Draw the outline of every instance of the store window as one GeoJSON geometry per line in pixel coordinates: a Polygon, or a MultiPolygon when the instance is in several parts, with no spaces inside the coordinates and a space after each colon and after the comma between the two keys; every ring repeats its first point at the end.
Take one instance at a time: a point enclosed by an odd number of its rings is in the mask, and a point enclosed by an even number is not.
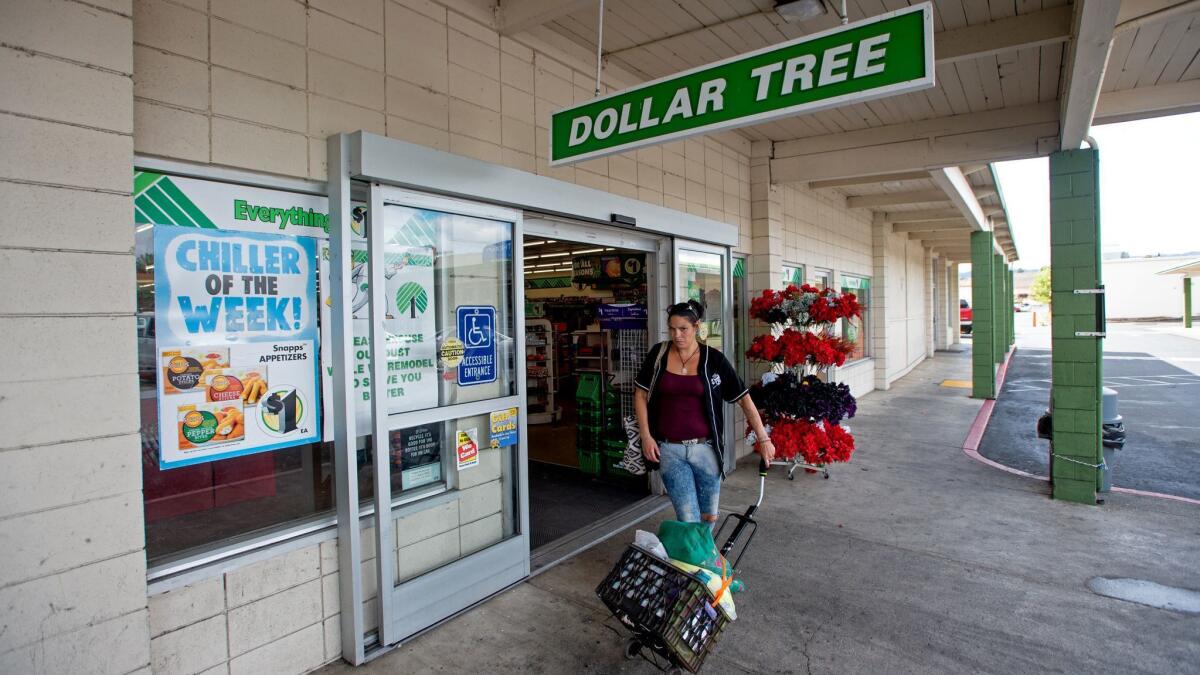
{"type": "Polygon", "coordinates": [[[804,265],[786,263],[782,265],[780,273],[780,288],[784,290],[789,284],[801,285],[805,282],[804,265]]]}
{"type": "Polygon", "coordinates": [[[723,291],[722,274],[724,258],[720,254],[680,249],[679,254],[679,275],[683,297],[700,302],[705,308],[705,316],[699,327],[699,337],[708,345],[719,350],[723,350],[723,340],[725,329],[723,318],[723,291]]]}
{"type": "Polygon", "coordinates": [[[235,543],[275,528],[324,516],[333,509],[332,447],[322,439],[319,363],[318,238],[324,234],[326,199],[314,195],[234,185],[140,171],[134,177],[136,295],[144,508],[148,565],[153,568],[202,549],[235,543]]]}
{"type": "Polygon", "coordinates": [[[846,275],[842,275],[841,291],[855,293],[862,308],[862,317],[840,320],[840,332],[843,338],[853,343],[854,348],[847,358],[847,364],[869,357],[870,295],[870,278],[846,275]]]}
{"type": "Polygon", "coordinates": [[[809,284],[819,289],[831,288],[833,284],[833,274],[831,270],[820,268],[812,268],[809,274],[809,284]]]}
{"type": "MultiPolygon", "coordinates": [[[[332,393],[331,322],[327,200],[322,196],[139,171],[134,180],[137,304],[145,526],[148,565],[153,568],[332,515],[334,507],[332,393]]],[[[387,378],[378,389],[392,414],[516,394],[512,251],[513,223],[389,205],[385,226],[387,378]],[[441,355],[438,346],[464,344],[441,355]]],[[[393,500],[412,500],[432,491],[475,489],[496,512],[469,514],[492,520],[464,522],[479,544],[514,532],[511,469],[513,434],[494,452],[490,446],[495,437],[492,416],[394,428],[389,434],[393,500]],[[478,463],[470,462],[470,446],[478,450],[478,463]]],[[[366,208],[354,208],[352,256],[354,339],[353,394],[357,402],[359,498],[372,500],[369,314],[366,208]]]]}

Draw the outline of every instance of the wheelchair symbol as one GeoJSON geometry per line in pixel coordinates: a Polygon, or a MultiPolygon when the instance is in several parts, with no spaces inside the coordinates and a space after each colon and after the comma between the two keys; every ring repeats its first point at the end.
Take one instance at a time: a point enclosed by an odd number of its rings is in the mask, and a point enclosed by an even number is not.
{"type": "Polygon", "coordinates": [[[466,333],[463,337],[464,341],[467,346],[476,348],[489,346],[491,342],[491,321],[488,315],[478,314],[480,315],[467,315],[468,325],[466,333]]]}

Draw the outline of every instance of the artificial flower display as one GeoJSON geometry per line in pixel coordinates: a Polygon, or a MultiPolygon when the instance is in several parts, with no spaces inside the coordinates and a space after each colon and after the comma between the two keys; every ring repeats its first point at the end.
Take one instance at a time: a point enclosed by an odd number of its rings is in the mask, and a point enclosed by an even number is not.
{"type": "Polygon", "coordinates": [[[839,320],[860,317],[862,309],[853,293],[793,284],[781,291],[767,289],[751,301],[750,316],[772,325],[772,333],[755,337],[747,353],[748,358],[773,364],[773,372],[764,375],[762,382],[751,388],[751,395],[763,418],[780,459],[798,461],[815,466],[848,461],[854,451],[854,438],[840,422],[856,414],[856,402],[847,385],[823,381],[814,374],[844,364],[854,345],[836,336],[832,328],[839,320]]]}
{"type": "Polygon", "coordinates": [[[834,323],[838,320],[861,316],[861,307],[854,292],[838,292],[832,289],[819,289],[808,284],[798,286],[791,284],[782,291],[764,290],[760,296],[752,299],[750,309],[750,316],[766,323],[817,328],[834,323]]]}

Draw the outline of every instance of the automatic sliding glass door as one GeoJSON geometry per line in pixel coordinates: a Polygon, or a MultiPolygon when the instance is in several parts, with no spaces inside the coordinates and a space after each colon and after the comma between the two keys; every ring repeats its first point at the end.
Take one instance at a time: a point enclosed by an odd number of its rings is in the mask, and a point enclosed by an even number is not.
{"type": "Polygon", "coordinates": [[[366,241],[338,247],[332,265],[366,270],[351,275],[364,302],[355,302],[345,341],[358,357],[342,375],[339,408],[360,409],[357,449],[342,448],[351,441],[339,435],[339,457],[354,456],[361,447],[372,468],[376,529],[362,538],[341,537],[340,545],[354,549],[341,557],[343,579],[343,614],[359,615],[358,625],[350,627],[361,637],[374,631],[379,645],[391,645],[526,577],[529,557],[525,456],[525,386],[523,308],[516,293],[524,281],[519,264],[523,223],[519,212],[372,185],[366,241]]]}
{"type": "MultiPolygon", "coordinates": [[[[686,240],[676,240],[674,246],[674,286],[676,303],[695,299],[705,307],[705,316],[700,326],[700,338],[708,345],[723,352],[733,363],[737,363],[736,350],[741,348],[736,342],[736,332],[733,328],[732,307],[731,258],[728,248],[686,240]]],[[[733,441],[740,436],[734,428],[736,419],[731,404],[726,404],[725,418],[728,422],[725,431],[725,468],[728,473],[736,468],[737,447],[733,441]]]]}

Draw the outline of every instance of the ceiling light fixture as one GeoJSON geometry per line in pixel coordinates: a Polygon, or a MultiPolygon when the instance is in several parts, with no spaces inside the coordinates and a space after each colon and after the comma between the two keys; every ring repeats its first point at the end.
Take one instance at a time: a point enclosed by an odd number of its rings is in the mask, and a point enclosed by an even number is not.
{"type": "Polygon", "coordinates": [[[784,21],[790,23],[796,23],[809,20],[825,14],[827,10],[822,0],[793,0],[791,1],[780,1],[776,3],[775,10],[784,21]]]}

